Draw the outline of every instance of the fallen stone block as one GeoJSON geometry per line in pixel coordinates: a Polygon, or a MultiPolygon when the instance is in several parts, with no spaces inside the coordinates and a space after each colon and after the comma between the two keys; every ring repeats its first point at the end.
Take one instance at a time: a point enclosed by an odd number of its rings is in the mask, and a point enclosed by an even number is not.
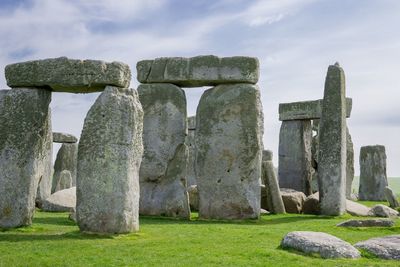
{"type": "Polygon", "coordinates": [[[365,250],[374,255],[380,258],[390,260],[400,260],[400,235],[389,235],[391,236],[380,237],[368,239],[369,240],[359,242],[354,245],[357,248],[365,250]]]}
{"type": "Polygon", "coordinates": [[[53,194],[48,198],[44,201],[43,201],[41,209],[44,211],[53,212],[71,212],[75,210],[76,204],[76,187],[71,187],[71,188],[60,190],[53,194]]]}
{"type": "Polygon", "coordinates": [[[383,219],[369,219],[359,220],[355,220],[351,219],[353,220],[348,220],[344,222],[337,224],[337,226],[342,227],[390,227],[394,226],[394,222],[393,220],[383,219]]]}

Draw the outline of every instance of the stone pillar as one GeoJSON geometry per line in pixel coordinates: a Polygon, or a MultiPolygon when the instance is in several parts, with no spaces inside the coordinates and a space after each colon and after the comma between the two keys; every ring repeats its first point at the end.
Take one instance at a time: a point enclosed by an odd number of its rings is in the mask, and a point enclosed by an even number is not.
{"type": "Polygon", "coordinates": [[[172,217],[190,218],[189,198],[188,196],[186,180],[188,153],[188,149],[185,143],[187,128],[186,120],[187,116],[186,109],[186,99],[184,91],[180,88],[172,84],[162,83],[164,84],[143,84],[138,87],[138,92],[143,108],[144,113],[143,128],[143,139],[144,151],[142,163],[140,169],[140,214],[147,215],[164,215],[172,217]]]}
{"type": "Polygon", "coordinates": [[[348,128],[347,126],[346,133],[346,141],[347,145],[346,146],[347,151],[346,162],[346,198],[348,199],[352,199],[351,193],[353,178],[354,180],[354,149],[352,139],[348,128]]]}
{"type": "Polygon", "coordinates": [[[195,139],[196,121],[196,117],[194,116],[190,116],[192,117],[188,117],[187,121],[188,129],[187,137],[185,142],[189,150],[188,162],[187,175],[187,184],[188,188],[193,185],[197,185],[197,181],[196,180],[194,167],[195,163],[195,139]]]}
{"type": "Polygon", "coordinates": [[[265,150],[263,151],[262,174],[262,181],[265,186],[266,195],[267,201],[267,210],[272,213],[279,214],[285,213],[285,207],[281,195],[277,177],[274,168],[272,160],[272,151],[265,150]]]}
{"type": "MultiPolygon", "coordinates": [[[[62,171],[66,170],[70,172],[72,180],[72,186],[76,185],[77,166],[78,148],[78,143],[63,143],[57,154],[54,166],[54,171],[52,187],[52,193],[55,193],[57,191],[56,188],[59,183],[62,171]]],[[[66,189],[67,188],[61,188],[57,190],[66,189]]]]}
{"type": "Polygon", "coordinates": [[[289,120],[287,121],[282,121],[279,139],[279,159],[278,170],[279,184],[281,188],[288,188],[303,192],[307,195],[311,194],[311,178],[312,173],[311,168],[311,147],[312,135],[311,120],[289,120]]]}
{"type": "Polygon", "coordinates": [[[78,225],[81,231],[103,233],[125,233],[138,230],[139,226],[139,169],[143,152],[142,138],[143,116],[142,108],[135,90],[131,89],[107,86],[90,109],[86,117],[79,144],[77,174],[77,203],[76,212],[78,225]]]}
{"type": "Polygon", "coordinates": [[[360,173],[359,196],[359,200],[380,201],[385,201],[385,189],[388,185],[386,171],[386,158],[385,147],[381,145],[376,145],[374,146],[367,146],[361,147],[360,154],[360,173]]]}
{"type": "Polygon", "coordinates": [[[35,208],[35,200],[39,182],[45,171],[45,163],[48,158],[49,104],[51,100],[51,92],[43,89],[20,89],[4,90],[0,91],[0,205],[0,228],[6,228],[23,226],[31,224],[35,208]]]}
{"type": "Polygon", "coordinates": [[[197,109],[196,118],[196,162],[195,167],[199,196],[199,217],[209,219],[236,219],[259,218],[260,212],[260,182],[261,172],[262,148],[263,121],[262,108],[258,86],[250,84],[234,84],[230,85],[219,85],[204,92],[197,109]]]}
{"type": "Polygon", "coordinates": [[[326,215],[340,215],[344,213],[346,208],[346,200],[345,196],[346,192],[346,109],[345,86],[345,77],[342,68],[337,64],[329,66],[326,78],[325,85],[324,96],[321,115],[319,138],[318,176],[320,199],[321,214],[326,215]]]}

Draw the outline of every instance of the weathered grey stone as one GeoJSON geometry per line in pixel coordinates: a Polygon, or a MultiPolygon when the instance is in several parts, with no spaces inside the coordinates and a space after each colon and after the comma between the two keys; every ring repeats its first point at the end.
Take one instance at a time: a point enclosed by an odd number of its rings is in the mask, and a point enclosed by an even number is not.
{"type": "Polygon", "coordinates": [[[76,187],[71,187],[69,188],[60,190],[53,194],[44,201],[43,201],[41,209],[44,211],[57,212],[72,212],[75,210],[76,204],[76,187]]]}
{"type": "Polygon", "coordinates": [[[379,204],[372,206],[369,212],[369,216],[384,217],[395,217],[399,216],[399,212],[385,205],[379,204]]]}
{"type": "Polygon", "coordinates": [[[44,163],[48,158],[48,142],[46,141],[48,136],[49,106],[51,99],[51,93],[46,90],[22,89],[17,89],[13,90],[1,90],[0,95],[0,203],[0,227],[5,228],[22,226],[31,224],[35,208],[35,201],[38,185],[45,172],[44,163]]]}
{"type": "Polygon", "coordinates": [[[58,143],[77,143],[77,138],[71,134],[58,132],[53,132],[53,142],[58,143]]]}
{"type": "Polygon", "coordinates": [[[107,63],[103,61],[95,60],[83,60],[69,59],[65,57],[45,59],[23,62],[7,65],[5,69],[5,74],[8,86],[13,88],[20,87],[27,87],[46,88],[56,92],[87,93],[102,91],[107,85],[111,85],[124,88],[128,87],[131,79],[131,73],[128,65],[118,62],[107,63]]]}
{"type": "Polygon", "coordinates": [[[262,161],[272,161],[273,159],[273,152],[270,150],[263,150],[262,161]]]}
{"type": "Polygon", "coordinates": [[[332,235],[321,232],[299,231],[294,231],[296,232],[291,232],[286,235],[281,242],[281,246],[284,248],[289,248],[297,250],[308,254],[312,254],[317,253],[323,258],[358,258],[361,256],[359,251],[350,244],[332,235]]]}
{"type": "Polygon", "coordinates": [[[72,186],[76,186],[77,167],[78,147],[78,143],[63,143],[57,154],[54,166],[54,171],[52,187],[52,193],[56,192],[56,188],[59,183],[60,179],[61,172],[65,170],[69,171],[71,175],[72,179],[72,186]]]}
{"type": "Polygon", "coordinates": [[[359,195],[359,200],[381,201],[386,201],[384,190],[387,185],[388,185],[386,171],[386,156],[385,147],[380,145],[376,145],[374,146],[367,146],[361,147],[360,154],[360,172],[359,195]]]}
{"type": "Polygon", "coordinates": [[[311,172],[312,170],[311,179],[311,190],[313,193],[318,192],[319,188],[318,183],[318,164],[319,144],[319,125],[320,119],[316,119],[312,121],[312,127],[313,135],[315,131],[315,135],[312,137],[311,148],[312,159],[311,162],[312,167],[311,172]]]}
{"type": "Polygon", "coordinates": [[[145,60],[137,62],[137,78],[140,83],[169,83],[184,87],[212,86],[221,84],[232,83],[249,83],[253,84],[257,83],[259,76],[259,62],[257,58],[249,57],[227,57],[221,58],[210,55],[205,56],[200,56],[189,58],[176,57],[162,58],[157,58],[154,60],[145,60]]]}
{"type": "Polygon", "coordinates": [[[297,214],[302,213],[304,202],[306,198],[306,195],[302,192],[291,189],[285,188],[281,188],[281,194],[285,209],[287,213],[295,213],[297,214]]]}
{"type": "Polygon", "coordinates": [[[76,212],[76,208],[74,208],[73,211],[71,211],[68,217],[69,219],[76,223],[77,223],[76,212]]]}
{"type": "Polygon", "coordinates": [[[196,177],[194,168],[195,160],[195,133],[196,121],[195,123],[196,117],[192,116],[187,118],[187,124],[188,132],[185,141],[186,146],[188,147],[189,153],[188,159],[187,174],[187,186],[197,185],[196,177]]]}
{"type": "Polygon", "coordinates": [[[385,187],[384,193],[385,193],[386,200],[388,201],[391,208],[398,208],[400,206],[397,198],[395,194],[390,187],[385,187]]]}
{"type": "Polygon", "coordinates": [[[351,197],[352,191],[352,184],[354,177],[354,149],[352,139],[348,128],[347,126],[346,135],[346,149],[347,153],[346,158],[346,198],[348,199],[352,199],[352,195],[351,197]]]}
{"type": "Polygon", "coordinates": [[[366,206],[356,202],[350,200],[346,200],[346,212],[354,216],[370,216],[370,208],[366,206]]]}
{"type": "Polygon", "coordinates": [[[311,194],[311,173],[312,175],[311,166],[311,148],[312,134],[311,121],[307,120],[298,120],[296,121],[283,121],[280,129],[279,144],[279,157],[278,170],[279,184],[281,188],[290,188],[304,193],[307,195],[311,194]]]}
{"type": "MultiPolygon", "coordinates": [[[[322,98],[321,100],[307,101],[296,102],[288,103],[283,103],[279,104],[279,121],[292,120],[309,120],[320,119],[321,117],[323,102],[322,98]]],[[[352,98],[346,98],[346,117],[349,118],[351,114],[352,106],[352,98]]]]}
{"type": "Polygon", "coordinates": [[[139,170],[143,152],[142,136],[143,120],[143,112],[136,90],[108,86],[98,97],[86,116],[79,144],[78,154],[77,183],[77,205],[76,209],[78,225],[81,231],[104,233],[125,233],[139,229],[139,170]]]}
{"type": "Polygon", "coordinates": [[[263,215],[267,215],[271,213],[267,210],[261,208],[260,210],[260,214],[263,215]]]}
{"type": "Polygon", "coordinates": [[[190,185],[187,190],[189,195],[189,197],[190,209],[193,211],[198,211],[199,207],[199,199],[197,185],[190,185]]]}
{"type": "Polygon", "coordinates": [[[271,157],[271,160],[263,161],[262,164],[262,181],[265,185],[267,198],[267,208],[271,213],[280,214],[285,213],[285,208],[280,191],[278,182],[271,157]]]}
{"type": "Polygon", "coordinates": [[[382,237],[367,239],[369,240],[359,242],[355,244],[355,247],[365,250],[374,255],[378,257],[383,259],[394,260],[400,260],[400,235],[392,235],[388,236],[382,237]]]}
{"type": "Polygon", "coordinates": [[[72,176],[70,172],[71,171],[66,170],[62,170],[64,171],[61,171],[57,184],[54,192],[56,192],[60,190],[67,189],[73,187],[72,180],[72,176]]]}
{"type": "Polygon", "coordinates": [[[189,219],[190,215],[189,199],[186,187],[186,178],[188,159],[188,149],[185,144],[186,126],[186,100],[184,91],[180,88],[171,84],[141,84],[138,89],[140,100],[143,106],[144,115],[143,130],[143,135],[144,151],[142,163],[140,169],[140,214],[147,215],[165,215],[171,217],[179,217],[189,219]]]}
{"type": "Polygon", "coordinates": [[[390,227],[394,226],[394,221],[389,219],[368,219],[360,220],[353,219],[337,224],[337,226],[342,227],[390,227]]]}
{"type": "Polygon", "coordinates": [[[199,196],[199,214],[200,218],[233,219],[258,218],[260,213],[260,187],[262,152],[263,119],[262,108],[258,86],[247,84],[236,84],[234,85],[219,85],[204,92],[197,109],[196,122],[196,163],[195,167],[199,196]]]}
{"type": "Polygon", "coordinates": [[[303,209],[302,210],[304,214],[313,214],[317,215],[320,214],[319,195],[319,193],[318,192],[308,196],[305,200],[303,205],[303,209]]]}
{"type": "Polygon", "coordinates": [[[49,112],[48,116],[46,136],[44,140],[44,145],[47,152],[46,156],[44,157],[42,162],[43,166],[43,174],[40,179],[37,190],[36,199],[36,206],[41,207],[42,201],[48,198],[51,194],[53,171],[52,153],[53,155],[52,133],[51,114],[51,110],[49,107],[49,112]]]}
{"type": "Polygon", "coordinates": [[[325,83],[324,97],[322,106],[319,135],[318,180],[319,186],[321,214],[326,215],[340,215],[344,213],[346,208],[346,110],[345,87],[345,77],[342,68],[337,64],[329,66],[325,83]]]}

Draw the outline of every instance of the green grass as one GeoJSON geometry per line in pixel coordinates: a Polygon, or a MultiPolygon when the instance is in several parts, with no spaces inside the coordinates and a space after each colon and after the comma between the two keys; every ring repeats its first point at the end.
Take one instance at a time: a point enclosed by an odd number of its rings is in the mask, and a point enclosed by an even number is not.
{"type": "Polygon", "coordinates": [[[31,227],[0,231],[0,266],[158,266],[399,266],[399,262],[382,260],[372,257],[367,253],[363,253],[366,257],[361,259],[353,260],[325,260],[313,255],[306,256],[301,253],[279,249],[281,238],[288,232],[298,230],[321,231],[332,234],[353,244],[359,241],[374,237],[395,234],[400,234],[400,223],[396,221],[396,226],[391,228],[339,228],[334,225],[351,217],[349,215],[338,217],[327,217],[308,215],[265,215],[258,221],[227,222],[198,220],[195,215],[191,221],[186,221],[162,218],[140,217],[140,233],[116,236],[101,236],[81,234],[75,224],[67,219],[68,213],[53,213],[37,212],[31,227]]]}

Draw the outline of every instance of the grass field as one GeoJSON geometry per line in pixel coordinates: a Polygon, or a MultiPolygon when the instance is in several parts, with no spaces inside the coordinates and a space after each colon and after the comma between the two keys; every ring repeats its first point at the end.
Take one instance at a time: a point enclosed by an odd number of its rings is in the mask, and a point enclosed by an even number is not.
{"type": "Polygon", "coordinates": [[[230,222],[204,221],[198,220],[195,213],[191,221],[185,221],[162,218],[142,217],[140,223],[140,233],[116,236],[101,236],[81,234],[75,224],[67,218],[68,213],[54,213],[36,212],[34,221],[31,227],[0,231],[0,266],[186,266],[399,266],[399,262],[382,260],[371,257],[354,260],[324,260],[318,257],[305,255],[280,249],[279,245],[282,238],[288,232],[298,230],[321,231],[335,235],[353,244],[359,241],[374,237],[395,234],[400,234],[400,223],[396,221],[396,226],[391,228],[338,228],[336,224],[351,217],[347,215],[340,217],[321,217],[309,215],[263,215],[261,219],[257,221],[230,222]]]}

